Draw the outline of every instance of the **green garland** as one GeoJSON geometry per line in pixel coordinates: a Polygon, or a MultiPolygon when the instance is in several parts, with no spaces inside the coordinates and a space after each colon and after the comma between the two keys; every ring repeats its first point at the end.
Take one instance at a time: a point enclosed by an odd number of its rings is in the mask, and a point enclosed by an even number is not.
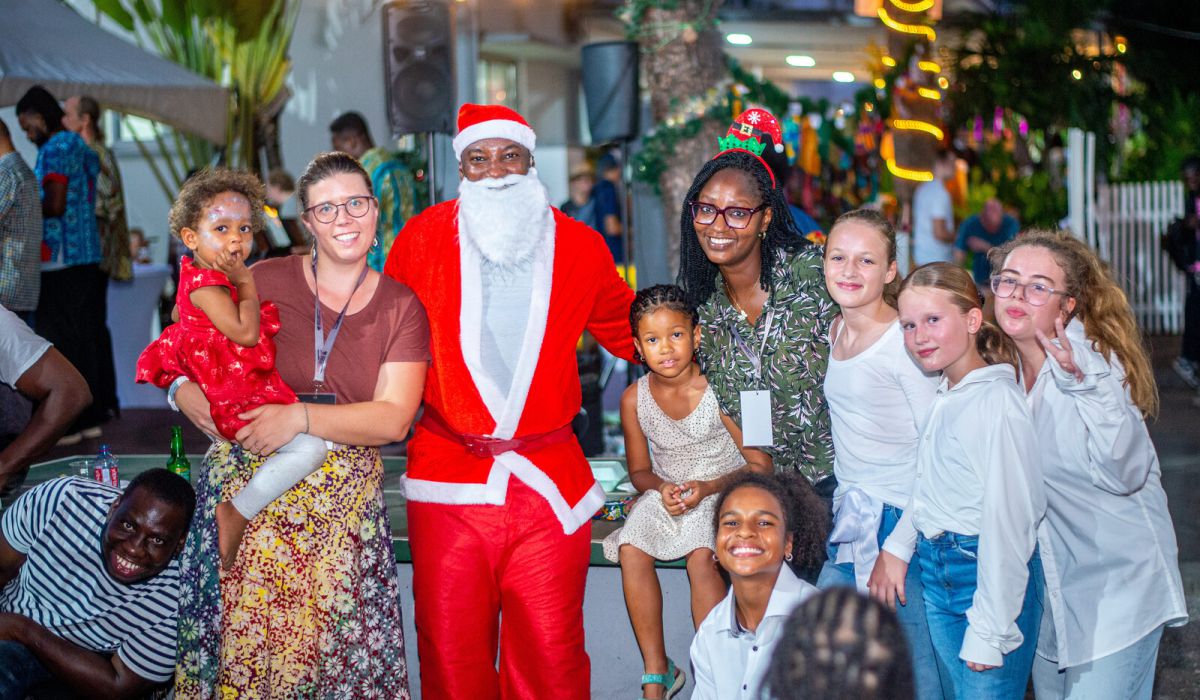
{"type": "Polygon", "coordinates": [[[678,9],[680,0],[626,0],[625,4],[616,12],[616,16],[625,26],[627,40],[639,41],[643,34],[665,30],[672,30],[662,41],[660,48],[691,31],[693,40],[696,35],[708,29],[715,28],[718,22],[712,10],[712,0],[707,0],[704,9],[697,14],[697,19],[685,22],[647,23],[642,20],[650,10],[674,11],[678,9]]]}
{"type": "MultiPolygon", "coordinates": [[[[667,169],[667,158],[673,153],[680,142],[696,137],[706,123],[713,121],[727,126],[736,115],[732,114],[734,99],[739,100],[744,104],[760,104],[777,116],[786,115],[792,99],[775,84],[758,78],[741,67],[737,61],[726,53],[725,58],[726,66],[733,81],[727,93],[701,113],[678,119],[673,118],[659,124],[642,138],[640,151],[633,157],[634,179],[654,186],[657,192],[661,176],[667,169]]],[[[825,100],[815,102],[806,98],[800,98],[802,113],[817,111],[823,114],[829,105],[825,100]]],[[[653,0],[641,0],[651,4],[653,0]]]]}

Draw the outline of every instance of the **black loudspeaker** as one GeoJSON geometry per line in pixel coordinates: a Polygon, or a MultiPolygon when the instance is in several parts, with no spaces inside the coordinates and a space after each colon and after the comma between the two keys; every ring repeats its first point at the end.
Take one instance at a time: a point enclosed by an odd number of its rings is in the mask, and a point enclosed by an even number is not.
{"type": "Polygon", "coordinates": [[[639,68],[639,48],[636,42],[613,41],[589,44],[582,47],[582,78],[592,142],[596,144],[631,140],[637,136],[639,104],[638,90],[639,68]]]}
{"type": "Polygon", "coordinates": [[[396,0],[383,5],[384,57],[385,82],[388,117],[393,136],[424,132],[453,133],[456,115],[456,93],[454,75],[454,26],[450,0],[396,0]]]}

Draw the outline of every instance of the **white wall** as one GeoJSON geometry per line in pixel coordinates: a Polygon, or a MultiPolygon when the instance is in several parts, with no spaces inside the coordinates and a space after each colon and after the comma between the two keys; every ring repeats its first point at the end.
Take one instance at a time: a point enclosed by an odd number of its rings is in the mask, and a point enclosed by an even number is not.
{"type": "MultiPolygon", "coordinates": [[[[363,12],[372,3],[349,0],[302,0],[290,53],[293,66],[287,85],[292,94],[281,119],[283,167],[297,178],[314,155],[330,148],[328,125],[339,114],[352,110],[363,114],[377,143],[389,143],[390,130],[386,115],[383,58],[383,33],[379,10],[363,12]]],[[[573,147],[579,145],[578,80],[571,66],[551,61],[519,60],[521,110],[538,134],[537,167],[555,205],[568,198],[567,181],[573,147]]],[[[153,241],[152,256],[156,262],[166,261],[168,233],[166,223],[170,203],[134,144],[118,144],[115,149],[125,185],[130,226],[143,228],[153,241]]],[[[556,25],[544,12],[528,12],[527,8],[511,17],[501,12],[501,18],[531,36],[548,34],[544,26],[526,27],[528,22],[556,25]]],[[[14,133],[14,143],[32,167],[37,150],[21,135],[11,108],[0,109],[0,116],[14,133]]],[[[442,195],[454,197],[452,172],[456,164],[439,160],[438,165],[450,180],[442,195]]],[[[86,0],[74,1],[80,8],[88,4],[86,0]]],[[[494,13],[498,8],[485,5],[486,10],[494,13]]],[[[111,23],[104,22],[106,29],[113,30],[111,23]]]]}

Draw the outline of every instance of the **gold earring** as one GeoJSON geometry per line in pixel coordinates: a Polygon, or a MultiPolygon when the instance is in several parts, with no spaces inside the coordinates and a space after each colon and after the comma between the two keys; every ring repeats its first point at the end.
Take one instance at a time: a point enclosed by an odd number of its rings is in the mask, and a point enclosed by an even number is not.
{"type": "Polygon", "coordinates": [[[765,240],[765,239],[767,235],[767,231],[765,229],[760,231],[758,234],[758,238],[761,240],[765,240]]]}

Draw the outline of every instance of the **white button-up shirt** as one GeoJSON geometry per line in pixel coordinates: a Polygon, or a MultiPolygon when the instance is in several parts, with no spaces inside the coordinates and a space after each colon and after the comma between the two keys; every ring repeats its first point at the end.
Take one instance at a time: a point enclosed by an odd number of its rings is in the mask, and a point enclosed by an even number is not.
{"type": "Polygon", "coordinates": [[[785,621],[795,607],[818,591],[815,587],[798,578],[785,564],[779,573],[764,616],[754,633],[743,629],[736,619],[736,608],[733,590],[708,614],[698,629],[690,649],[695,685],[692,700],[757,700],[761,683],[770,662],[773,651],[782,633],[785,621]]]}
{"type": "Polygon", "coordinates": [[[1042,452],[1048,512],[1038,532],[1048,593],[1038,647],[1039,655],[1058,662],[1060,668],[1074,667],[1125,649],[1162,624],[1177,625],[1187,622],[1187,611],[1177,559],[1176,539],[1161,480],[1161,468],[1142,416],[1123,383],[1126,374],[1114,354],[1110,363],[1092,347],[1079,320],[1073,320],[1066,329],[1074,361],[1085,377],[1080,383],[1048,356],[1027,398],[1034,416],[1042,452]]]}
{"type": "Polygon", "coordinates": [[[883,549],[907,561],[914,550],[917,531],[930,539],[945,532],[979,536],[977,584],[971,607],[966,611],[968,625],[959,657],[965,660],[1001,667],[1004,655],[1019,647],[1024,637],[1015,623],[1023,605],[1028,576],[1028,562],[1036,545],[1037,527],[1045,514],[1046,505],[1037,436],[1029,410],[1011,364],[997,364],[972,371],[951,389],[943,378],[923,433],[917,455],[917,478],[912,500],[883,549]]]}

